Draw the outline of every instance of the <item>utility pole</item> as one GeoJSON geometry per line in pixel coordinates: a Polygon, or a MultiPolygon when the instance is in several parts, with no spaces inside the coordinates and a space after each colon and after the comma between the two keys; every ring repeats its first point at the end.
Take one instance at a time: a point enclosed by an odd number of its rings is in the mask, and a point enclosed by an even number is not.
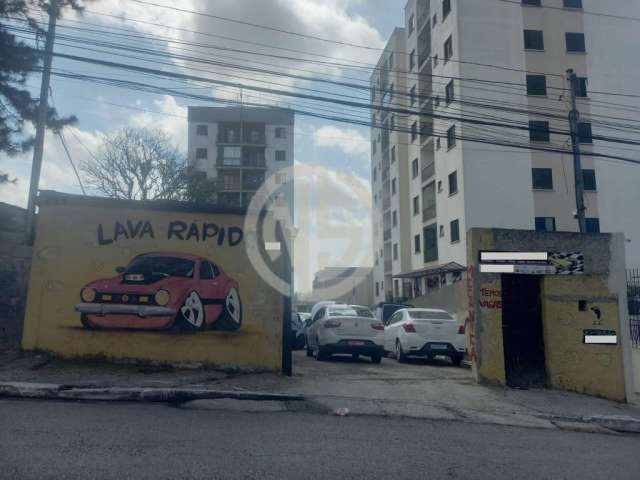
{"type": "Polygon", "coordinates": [[[569,114],[569,118],[571,137],[574,165],[575,191],[576,203],[576,215],[579,226],[579,230],[582,234],[586,232],[586,226],[584,196],[584,190],[583,175],[581,165],[580,148],[579,125],[580,114],[577,108],[576,95],[578,88],[578,78],[573,69],[567,69],[567,76],[569,83],[571,95],[572,109],[569,114]]]}
{"type": "Polygon", "coordinates": [[[44,142],[48,109],[48,101],[51,69],[52,63],[56,24],[58,12],[58,4],[57,0],[51,0],[48,11],[49,17],[49,23],[46,38],[44,61],[41,84],[34,150],[31,174],[26,221],[26,244],[32,244],[34,239],[35,225],[35,204],[38,190],[43,158],[44,148],[44,142]]]}

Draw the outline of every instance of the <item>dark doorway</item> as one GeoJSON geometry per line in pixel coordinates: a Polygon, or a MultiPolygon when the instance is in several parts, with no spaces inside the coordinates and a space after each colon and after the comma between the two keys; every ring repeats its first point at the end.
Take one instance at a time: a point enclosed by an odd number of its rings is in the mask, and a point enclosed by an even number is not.
{"type": "Polygon", "coordinates": [[[503,310],[502,321],[506,379],[508,386],[522,388],[540,388],[545,386],[546,380],[544,347],[540,290],[540,277],[531,275],[506,274],[502,276],[502,302],[503,310]]]}

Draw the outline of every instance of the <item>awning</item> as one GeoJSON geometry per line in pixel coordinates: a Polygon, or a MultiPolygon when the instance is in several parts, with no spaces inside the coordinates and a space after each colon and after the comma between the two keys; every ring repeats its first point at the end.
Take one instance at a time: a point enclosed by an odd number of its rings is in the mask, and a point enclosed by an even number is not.
{"type": "Polygon", "coordinates": [[[466,271],[466,267],[463,266],[455,262],[451,262],[442,265],[424,268],[425,269],[416,270],[411,272],[398,274],[392,276],[395,278],[412,279],[426,277],[450,273],[462,272],[466,271]]]}

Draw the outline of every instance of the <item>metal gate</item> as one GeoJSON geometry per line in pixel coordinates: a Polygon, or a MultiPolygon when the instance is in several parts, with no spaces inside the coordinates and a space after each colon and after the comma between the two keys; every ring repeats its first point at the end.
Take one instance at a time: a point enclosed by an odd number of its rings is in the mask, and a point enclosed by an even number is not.
{"type": "Polygon", "coordinates": [[[627,271],[627,286],[628,306],[631,336],[632,346],[636,348],[640,348],[640,269],[631,269],[627,271]]]}

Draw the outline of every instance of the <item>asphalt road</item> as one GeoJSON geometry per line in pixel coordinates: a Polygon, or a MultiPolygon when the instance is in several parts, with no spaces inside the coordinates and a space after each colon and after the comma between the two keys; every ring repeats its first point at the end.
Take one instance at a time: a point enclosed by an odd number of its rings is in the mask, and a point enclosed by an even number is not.
{"type": "Polygon", "coordinates": [[[360,479],[514,479],[636,479],[640,468],[640,437],[595,434],[411,419],[364,417],[338,417],[308,413],[241,413],[225,411],[187,410],[165,405],[49,402],[1,400],[0,405],[0,478],[5,479],[273,479],[360,479]]]}

